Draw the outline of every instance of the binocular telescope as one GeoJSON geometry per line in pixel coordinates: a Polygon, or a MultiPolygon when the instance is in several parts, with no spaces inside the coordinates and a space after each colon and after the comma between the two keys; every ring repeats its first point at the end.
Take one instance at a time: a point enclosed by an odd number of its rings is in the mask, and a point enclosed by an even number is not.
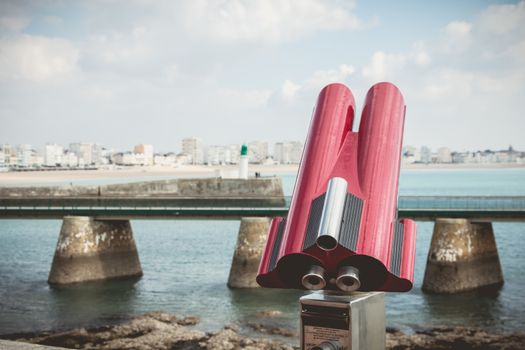
{"type": "Polygon", "coordinates": [[[343,84],[330,84],[320,92],[310,126],[287,218],[275,217],[271,223],[266,246],[258,272],[257,281],[262,287],[307,289],[311,290],[330,289],[344,292],[361,291],[407,291],[412,288],[414,267],[416,226],[413,220],[397,219],[398,184],[405,110],[403,97],[398,88],[389,83],[379,83],[370,88],[366,97],[358,131],[354,132],[355,103],[351,91],[343,84]]]}

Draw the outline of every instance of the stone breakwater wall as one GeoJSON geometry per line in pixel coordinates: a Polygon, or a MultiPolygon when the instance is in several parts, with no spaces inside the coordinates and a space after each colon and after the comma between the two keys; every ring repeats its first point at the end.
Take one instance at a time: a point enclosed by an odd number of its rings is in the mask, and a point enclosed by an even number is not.
{"type": "Polygon", "coordinates": [[[35,205],[54,205],[59,206],[80,205],[99,205],[103,206],[120,205],[127,199],[132,199],[135,205],[204,205],[230,205],[233,201],[247,205],[281,206],[285,204],[281,178],[277,177],[270,178],[234,179],[206,178],[198,179],[177,179],[94,186],[62,186],[40,187],[0,187],[0,205],[12,206],[35,205]]]}
{"type": "Polygon", "coordinates": [[[282,183],[280,177],[270,177],[272,178],[234,179],[206,178],[198,179],[177,179],[105,185],[99,186],[70,186],[30,187],[0,187],[0,197],[5,198],[30,197],[72,197],[85,196],[89,197],[106,196],[114,197],[119,195],[124,197],[131,196],[192,196],[255,196],[283,196],[282,183]]]}

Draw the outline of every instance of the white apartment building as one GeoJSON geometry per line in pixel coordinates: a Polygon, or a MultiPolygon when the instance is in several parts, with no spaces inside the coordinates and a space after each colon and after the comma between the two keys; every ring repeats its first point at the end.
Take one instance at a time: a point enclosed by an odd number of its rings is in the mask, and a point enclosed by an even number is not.
{"type": "Polygon", "coordinates": [[[229,144],[231,145],[227,146],[230,154],[230,164],[239,164],[240,160],[240,156],[241,146],[240,144],[229,144]]]}
{"type": "Polygon", "coordinates": [[[450,149],[446,147],[442,147],[437,150],[437,162],[440,163],[451,163],[452,161],[452,157],[450,149]]]}
{"type": "Polygon", "coordinates": [[[303,144],[298,141],[290,141],[288,142],[281,142],[275,143],[274,148],[273,157],[276,162],[280,164],[296,164],[300,163],[301,158],[303,149],[303,144]]]}
{"type": "Polygon", "coordinates": [[[176,155],[173,153],[163,154],[158,154],[154,155],[154,163],[155,165],[164,166],[175,166],[176,164],[176,155]]]}
{"type": "Polygon", "coordinates": [[[152,145],[150,144],[139,144],[134,147],[134,153],[142,155],[144,160],[144,165],[153,165],[154,163],[154,149],[152,145]]]}
{"type": "Polygon", "coordinates": [[[402,160],[403,163],[408,164],[419,162],[421,161],[421,150],[413,146],[409,146],[404,146],[402,152],[403,157],[402,160]]]}
{"type": "Polygon", "coordinates": [[[118,153],[114,154],[113,159],[114,163],[118,165],[124,165],[128,166],[137,165],[142,165],[141,161],[142,162],[144,158],[144,156],[130,152],[127,152],[123,153],[118,153]]]}
{"type": "Polygon", "coordinates": [[[2,146],[2,150],[0,153],[2,153],[3,157],[3,165],[6,169],[12,166],[16,165],[16,155],[15,151],[11,146],[10,144],[3,144],[2,146]]]}
{"type": "Polygon", "coordinates": [[[248,150],[249,162],[252,163],[261,163],[267,159],[268,155],[268,142],[264,141],[253,141],[248,144],[248,150]]]}
{"type": "Polygon", "coordinates": [[[432,152],[430,148],[426,146],[422,146],[420,150],[420,161],[423,163],[427,164],[432,162],[432,152]]]}
{"type": "Polygon", "coordinates": [[[63,146],[56,144],[46,144],[44,150],[44,162],[46,166],[52,166],[52,167],[63,164],[62,163],[62,157],[64,152],[63,147],[63,146]]]}
{"type": "Polygon", "coordinates": [[[190,164],[204,164],[204,158],[205,154],[204,145],[201,139],[196,137],[191,137],[189,138],[184,138],[182,141],[182,153],[186,154],[191,157],[190,164]]]}
{"type": "Polygon", "coordinates": [[[90,164],[94,163],[93,160],[93,144],[91,143],[71,143],[69,146],[69,150],[76,155],[77,159],[77,163],[78,163],[78,159],[82,159],[85,164],[90,164]]]}
{"type": "Polygon", "coordinates": [[[109,159],[104,159],[104,150],[102,146],[98,144],[90,143],[71,143],[69,146],[69,151],[73,152],[77,156],[78,160],[84,164],[88,165],[92,165],[107,164],[109,159]]]}
{"type": "Polygon", "coordinates": [[[5,155],[2,148],[2,150],[0,150],[0,171],[4,171],[7,170],[7,166],[5,160],[5,155]]]}
{"type": "Polygon", "coordinates": [[[212,145],[207,148],[207,152],[206,163],[211,165],[232,164],[232,160],[231,147],[229,146],[212,145]]]}
{"type": "Polygon", "coordinates": [[[22,144],[17,147],[17,159],[18,163],[17,166],[20,167],[24,168],[31,167],[33,164],[33,154],[34,152],[30,144],[22,144]]]}
{"type": "Polygon", "coordinates": [[[69,151],[64,154],[62,158],[63,159],[62,164],[63,166],[75,168],[79,166],[79,159],[77,155],[73,152],[69,151]]]}

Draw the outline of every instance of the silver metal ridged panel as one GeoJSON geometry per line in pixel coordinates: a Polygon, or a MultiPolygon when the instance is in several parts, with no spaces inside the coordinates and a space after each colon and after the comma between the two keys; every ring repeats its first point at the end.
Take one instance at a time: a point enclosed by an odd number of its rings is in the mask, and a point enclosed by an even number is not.
{"type": "Polygon", "coordinates": [[[394,234],[393,238],[391,255],[390,264],[390,272],[399,277],[401,265],[402,251],[402,247],[404,236],[404,226],[401,222],[397,221],[394,226],[394,234]]]}
{"type": "Polygon", "coordinates": [[[360,225],[362,213],[363,205],[363,200],[348,192],[346,199],[341,228],[340,242],[339,243],[346,248],[350,250],[355,251],[356,249],[360,225]]]}
{"type": "Polygon", "coordinates": [[[278,228],[272,249],[272,254],[271,252],[269,267],[269,271],[272,271],[276,267],[278,255],[280,248],[283,236],[286,220],[287,219],[283,219],[279,224],[278,228]]]}
{"type": "Polygon", "coordinates": [[[303,249],[307,249],[315,244],[318,234],[321,217],[326,194],[326,193],[313,200],[310,210],[305,240],[303,245],[303,249]]]}

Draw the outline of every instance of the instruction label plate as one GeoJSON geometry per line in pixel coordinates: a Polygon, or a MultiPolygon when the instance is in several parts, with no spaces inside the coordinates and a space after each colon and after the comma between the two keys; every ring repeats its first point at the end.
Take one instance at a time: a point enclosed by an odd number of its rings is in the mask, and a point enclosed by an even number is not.
{"type": "Polygon", "coordinates": [[[350,330],[331,328],[316,326],[304,325],[304,346],[305,350],[309,350],[325,341],[338,341],[341,346],[342,344],[342,350],[351,350],[351,334],[350,330]]]}

